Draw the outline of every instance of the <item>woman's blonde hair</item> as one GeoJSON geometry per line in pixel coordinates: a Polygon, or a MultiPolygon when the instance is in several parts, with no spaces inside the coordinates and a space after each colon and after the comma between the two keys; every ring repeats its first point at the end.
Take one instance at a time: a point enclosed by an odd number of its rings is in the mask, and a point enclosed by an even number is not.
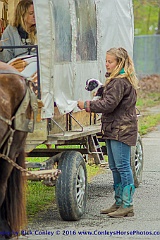
{"type": "Polygon", "coordinates": [[[31,42],[31,44],[35,44],[36,42],[36,26],[34,25],[28,30],[25,24],[25,20],[24,22],[25,16],[30,6],[33,5],[33,1],[31,0],[21,0],[18,4],[16,8],[14,18],[12,23],[10,24],[13,26],[17,28],[20,25],[28,34],[28,36],[31,42]]]}
{"type": "Polygon", "coordinates": [[[112,49],[108,50],[106,54],[108,54],[114,56],[116,56],[115,57],[117,61],[117,65],[113,71],[110,75],[106,80],[106,84],[107,84],[114,78],[122,78],[126,77],[136,90],[137,88],[138,90],[138,80],[135,73],[134,65],[132,60],[128,54],[128,52],[123,48],[110,48],[112,49]],[[120,72],[124,67],[124,73],[120,73],[120,72]]]}

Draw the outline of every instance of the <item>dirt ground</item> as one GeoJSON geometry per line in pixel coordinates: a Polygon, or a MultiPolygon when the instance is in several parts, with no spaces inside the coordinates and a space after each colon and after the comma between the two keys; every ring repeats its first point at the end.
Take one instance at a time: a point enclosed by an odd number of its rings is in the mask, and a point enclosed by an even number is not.
{"type": "Polygon", "coordinates": [[[153,74],[155,75],[150,75],[142,78],[138,80],[141,80],[139,81],[140,91],[151,92],[160,92],[160,75],[159,75],[153,74]]]}

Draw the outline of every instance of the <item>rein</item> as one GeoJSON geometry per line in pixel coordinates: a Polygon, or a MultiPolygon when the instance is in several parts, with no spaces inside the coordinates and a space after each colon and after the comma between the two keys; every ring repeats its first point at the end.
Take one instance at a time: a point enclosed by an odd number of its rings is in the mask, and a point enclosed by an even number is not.
{"type": "Polygon", "coordinates": [[[11,126],[12,124],[12,120],[7,119],[2,117],[3,116],[0,116],[0,120],[1,120],[7,124],[7,125],[11,126]]]}
{"type": "Polygon", "coordinates": [[[23,173],[26,173],[27,176],[27,174],[29,175],[37,178],[40,179],[45,180],[43,179],[48,180],[48,178],[50,182],[51,181],[56,180],[61,172],[61,170],[57,169],[52,169],[52,172],[47,174],[41,174],[37,175],[31,172],[20,166],[7,156],[4,154],[0,154],[0,158],[2,158],[12,165],[14,167],[19,170],[23,173]]]}
{"type": "Polygon", "coordinates": [[[4,118],[1,116],[0,115],[0,120],[1,120],[6,123],[9,127],[9,129],[7,133],[6,133],[4,138],[3,139],[3,140],[0,145],[0,148],[3,146],[6,141],[7,141],[7,145],[6,143],[3,150],[3,153],[7,154],[5,155],[8,156],[10,151],[11,145],[13,141],[13,136],[15,131],[16,130],[11,127],[13,119],[15,118],[13,116],[11,120],[4,118]]]}

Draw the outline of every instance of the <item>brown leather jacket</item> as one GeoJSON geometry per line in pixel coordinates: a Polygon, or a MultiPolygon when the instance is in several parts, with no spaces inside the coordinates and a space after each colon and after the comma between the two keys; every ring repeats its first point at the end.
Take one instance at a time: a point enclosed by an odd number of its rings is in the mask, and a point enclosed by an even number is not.
{"type": "Polygon", "coordinates": [[[102,98],[98,100],[85,102],[87,106],[85,111],[89,111],[97,113],[102,113],[102,119],[101,117],[102,125],[102,130],[103,138],[108,139],[112,139],[120,141],[131,146],[136,145],[137,135],[137,121],[136,108],[135,108],[137,96],[135,90],[129,81],[125,78],[116,78],[111,80],[109,84],[104,87],[102,98]]]}

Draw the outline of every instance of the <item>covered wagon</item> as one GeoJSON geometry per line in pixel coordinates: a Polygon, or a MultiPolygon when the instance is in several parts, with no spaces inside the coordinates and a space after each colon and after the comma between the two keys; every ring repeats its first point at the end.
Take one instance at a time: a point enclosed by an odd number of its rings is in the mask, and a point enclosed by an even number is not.
{"type": "MultiPolygon", "coordinates": [[[[92,97],[89,92],[85,90],[86,80],[92,78],[99,79],[103,84],[105,81],[105,61],[106,51],[112,47],[122,47],[126,48],[132,58],[133,53],[134,27],[133,7],[131,0],[82,0],[33,0],[36,19],[38,46],[31,46],[36,48],[36,54],[32,63],[36,61],[37,85],[37,95],[39,103],[38,113],[34,132],[28,134],[26,145],[26,152],[29,157],[46,157],[50,158],[41,164],[27,163],[27,167],[41,167],[37,174],[50,173],[55,167],[62,171],[55,183],[52,179],[45,184],[56,185],[56,191],[57,205],[62,219],[67,220],[78,220],[84,214],[85,210],[87,195],[87,178],[86,163],[89,158],[93,158],[96,164],[106,165],[104,157],[107,153],[106,147],[101,145],[101,124],[99,118],[96,114],[80,111],[77,107],[77,100],[81,99],[86,100],[92,97]],[[42,144],[46,145],[46,148],[36,147],[42,144]]],[[[142,164],[143,160],[141,139],[139,137],[137,141],[137,146],[132,149],[132,157],[131,161],[135,177],[135,182],[137,186],[141,180],[142,164]]],[[[13,0],[8,2],[9,6],[13,6],[13,0]]],[[[24,69],[23,73],[28,74],[24,69]]]]}

